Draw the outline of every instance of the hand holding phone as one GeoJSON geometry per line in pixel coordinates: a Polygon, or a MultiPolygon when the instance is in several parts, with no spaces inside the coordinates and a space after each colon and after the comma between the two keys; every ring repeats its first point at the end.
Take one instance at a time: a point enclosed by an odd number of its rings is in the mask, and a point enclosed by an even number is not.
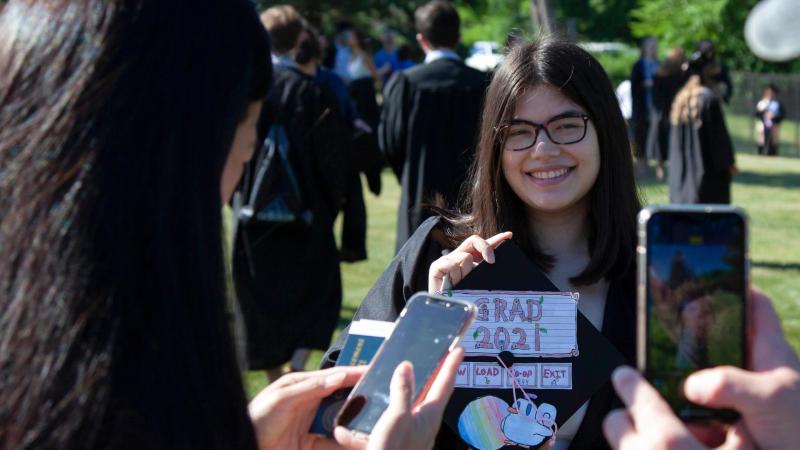
{"type": "Polygon", "coordinates": [[[356,433],[369,435],[389,405],[391,393],[390,383],[399,365],[403,371],[402,361],[411,362],[414,382],[409,394],[412,409],[424,398],[445,358],[457,345],[462,335],[474,319],[476,313],[475,308],[471,303],[450,298],[420,293],[411,298],[400,316],[393,332],[383,344],[374,358],[367,373],[353,390],[336,419],[336,423],[356,433]]]}
{"type": "Polygon", "coordinates": [[[697,370],[720,365],[746,366],[747,345],[746,338],[746,290],[748,285],[746,216],[740,209],[719,205],[672,205],[647,207],[639,215],[639,269],[638,292],[639,308],[637,361],[640,369],[667,401],[679,417],[685,420],[733,420],[738,416],[733,410],[705,408],[691,403],[684,397],[682,384],[688,375],[697,370]]]}
{"type": "Polygon", "coordinates": [[[686,397],[698,404],[711,407],[732,407],[741,413],[741,420],[731,427],[707,426],[695,423],[691,430],[677,419],[664,398],[635,371],[629,368],[618,368],[612,377],[613,386],[627,408],[611,411],[604,421],[603,427],[606,438],[613,449],[641,448],[656,449],[672,448],[677,442],[683,448],[754,448],[773,449],[794,448],[797,441],[797,425],[800,421],[800,360],[781,332],[781,323],[769,299],[757,290],[749,289],[750,314],[750,353],[751,371],[728,366],[701,370],[689,376],[685,384],[686,397]]]}
{"type": "MultiPolygon", "coordinates": [[[[389,406],[375,425],[370,435],[367,449],[396,450],[432,448],[442,422],[442,417],[454,387],[456,373],[464,355],[463,349],[459,347],[449,353],[423,400],[415,408],[412,394],[414,390],[413,369],[408,361],[400,364],[395,371],[391,381],[389,406]]],[[[335,440],[345,448],[362,448],[364,435],[339,426],[334,431],[335,440]]]]}

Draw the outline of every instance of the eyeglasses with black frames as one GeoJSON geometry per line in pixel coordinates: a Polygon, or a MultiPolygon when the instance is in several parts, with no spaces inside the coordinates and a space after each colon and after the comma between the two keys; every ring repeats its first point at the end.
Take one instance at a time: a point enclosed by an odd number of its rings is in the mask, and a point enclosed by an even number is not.
{"type": "Polygon", "coordinates": [[[496,128],[497,132],[504,138],[504,145],[508,150],[521,151],[533,147],[537,140],[540,131],[544,130],[549,140],[553,143],[563,145],[577,143],[585,138],[587,131],[587,123],[591,117],[585,114],[571,112],[555,116],[543,124],[536,123],[522,119],[513,119],[496,128]]]}

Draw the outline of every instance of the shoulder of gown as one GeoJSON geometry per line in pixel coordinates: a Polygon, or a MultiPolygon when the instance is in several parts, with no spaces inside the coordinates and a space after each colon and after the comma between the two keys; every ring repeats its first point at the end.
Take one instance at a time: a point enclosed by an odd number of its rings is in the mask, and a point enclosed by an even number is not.
{"type": "MultiPolygon", "coordinates": [[[[419,226],[415,232],[402,247],[367,294],[355,314],[352,320],[368,319],[386,321],[395,321],[407,302],[414,293],[427,290],[427,281],[428,269],[432,261],[439,257],[444,246],[438,236],[445,221],[436,215],[428,219],[419,226]]],[[[348,334],[349,324],[325,354],[321,362],[323,368],[333,366],[348,334]]]]}

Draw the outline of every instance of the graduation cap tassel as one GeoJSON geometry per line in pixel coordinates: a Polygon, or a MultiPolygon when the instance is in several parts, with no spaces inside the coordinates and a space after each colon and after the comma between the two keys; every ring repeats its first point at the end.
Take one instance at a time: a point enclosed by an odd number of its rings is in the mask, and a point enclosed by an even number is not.
{"type": "Polygon", "coordinates": [[[520,390],[528,401],[530,401],[539,397],[534,394],[529,394],[517,383],[515,374],[512,372],[510,370],[499,355],[495,355],[495,356],[510,377],[512,382],[512,392],[514,399],[515,404],[517,400],[516,389],[520,390]]]}

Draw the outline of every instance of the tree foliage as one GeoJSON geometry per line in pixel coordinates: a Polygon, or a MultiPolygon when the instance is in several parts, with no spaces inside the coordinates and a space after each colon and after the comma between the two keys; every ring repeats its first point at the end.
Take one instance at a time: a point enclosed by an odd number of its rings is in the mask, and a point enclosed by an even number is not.
{"type": "MultiPolygon", "coordinates": [[[[558,29],[565,31],[571,26],[581,41],[614,41],[633,44],[636,38],[652,35],[660,39],[662,50],[671,47],[681,47],[691,54],[698,40],[707,38],[713,41],[721,58],[730,69],[763,72],[783,72],[800,71],[800,61],[779,64],[762,61],[749,51],[743,36],[744,23],[749,12],[759,0],[561,0],[552,2],[558,29]]],[[[390,27],[399,33],[399,40],[415,48],[414,10],[428,0],[297,0],[291,2],[300,12],[327,35],[331,35],[338,21],[347,20],[376,39],[384,28],[390,27]]],[[[504,44],[509,31],[517,31],[530,39],[538,34],[531,21],[531,0],[453,0],[462,18],[462,42],[467,46],[476,41],[489,40],[504,44]]],[[[287,1],[255,0],[263,8],[287,1]]]]}
{"type": "Polygon", "coordinates": [[[574,21],[576,32],[582,39],[592,41],[613,41],[630,42],[632,37],[629,27],[629,13],[636,5],[636,0],[563,0],[556,3],[556,19],[564,27],[569,26],[569,21],[574,21]]]}
{"type": "Polygon", "coordinates": [[[291,1],[255,0],[260,9],[265,9],[271,6],[289,3],[297,9],[305,18],[326,35],[332,35],[338,22],[348,21],[366,34],[375,38],[379,37],[383,29],[388,27],[399,33],[401,42],[414,43],[414,12],[418,6],[424,4],[427,0],[409,0],[400,2],[389,0],[300,0],[291,1]]]}
{"type": "Polygon", "coordinates": [[[523,35],[530,36],[532,27],[529,0],[482,0],[472,1],[462,0],[455,2],[462,22],[462,42],[467,45],[477,41],[493,41],[504,44],[510,31],[519,32],[523,35]]]}
{"type": "Polygon", "coordinates": [[[711,39],[720,57],[729,67],[737,70],[785,72],[792,70],[792,63],[775,64],[763,61],[750,52],[744,38],[744,24],[749,12],[759,0],[639,0],[638,7],[631,12],[631,30],[634,37],[654,36],[661,40],[661,47],[681,47],[691,54],[700,39],[711,39]]]}

